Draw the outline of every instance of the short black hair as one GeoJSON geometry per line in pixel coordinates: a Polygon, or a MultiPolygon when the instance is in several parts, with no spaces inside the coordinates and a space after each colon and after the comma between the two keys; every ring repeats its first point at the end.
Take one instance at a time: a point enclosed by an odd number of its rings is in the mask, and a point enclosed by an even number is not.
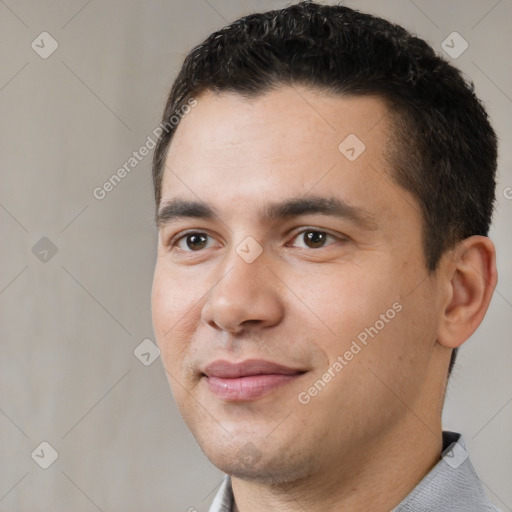
{"type": "MultiPolygon", "coordinates": [[[[190,51],[172,87],[161,124],[168,127],[157,142],[153,158],[153,182],[157,210],[161,199],[161,186],[166,154],[177,124],[170,122],[189,100],[204,91],[235,92],[247,98],[254,98],[282,85],[299,84],[347,96],[374,95],[386,101],[392,121],[392,145],[388,156],[394,181],[416,197],[422,213],[425,263],[429,272],[435,272],[442,254],[458,241],[473,235],[488,236],[495,200],[497,154],[497,138],[482,104],[475,94],[473,83],[465,80],[461,72],[433,50],[429,44],[398,25],[378,17],[340,5],[323,5],[310,1],[303,1],[286,8],[244,16],[214,33],[190,51]]],[[[453,368],[457,352],[453,349],[449,371],[453,368]]]]}

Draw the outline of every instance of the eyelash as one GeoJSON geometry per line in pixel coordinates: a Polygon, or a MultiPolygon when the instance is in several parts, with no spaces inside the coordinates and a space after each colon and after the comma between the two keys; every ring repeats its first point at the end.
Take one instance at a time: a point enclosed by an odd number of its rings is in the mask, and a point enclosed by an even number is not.
{"type": "MultiPolygon", "coordinates": [[[[331,233],[327,231],[315,228],[305,228],[300,231],[296,233],[291,239],[294,240],[305,233],[310,232],[316,233],[320,233],[335,240],[341,242],[346,241],[346,237],[338,236],[331,233]]],[[[171,240],[168,245],[170,250],[174,249],[182,240],[186,240],[187,237],[193,235],[205,235],[208,237],[213,238],[208,233],[204,231],[191,231],[185,232],[176,237],[171,240]]],[[[181,251],[186,252],[193,253],[197,253],[201,252],[201,249],[195,251],[187,249],[180,249],[181,251]]],[[[321,249],[333,244],[328,244],[317,248],[313,248],[309,247],[308,249],[315,250],[321,249]]],[[[289,246],[287,242],[286,246],[289,246]]]]}

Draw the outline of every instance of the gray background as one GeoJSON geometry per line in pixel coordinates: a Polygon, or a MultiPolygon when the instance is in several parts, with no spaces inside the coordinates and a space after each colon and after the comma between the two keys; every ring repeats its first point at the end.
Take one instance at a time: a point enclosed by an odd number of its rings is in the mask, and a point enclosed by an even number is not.
{"type": "MultiPolygon", "coordinates": [[[[0,225],[2,243],[0,273],[0,511],[169,511],[206,510],[223,475],[206,460],[182,421],[175,406],[159,358],[146,367],[133,353],[143,339],[153,339],[149,302],[156,244],[149,155],[101,201],[92,194],[141,147],[158,124],[166,95],[185,54],[212,31],[243,14],[288,5],[282,1],[189,0],[68,1],[0,0],[0,63],[1,152],[0,225]],[[60,46],[45,60],[30,46],[34,39],[45,52],[51,47],[48,39],[37,38],[47,30],[60,46]],[[37,465],[50,454],[38,445],[46,440],[60,455],[47,470],[37,465]]],[[[457,30],[470,45],[454,62],[474,81],[478,95],[484,100],[501,141],[497,210],[491,235],[498,248],[499,283],[489,311],[480,329],[463,347],[448,390],[444,428],[464,432],[470,454],[492,500],[505,511],[512,511],[512,406],[511,371],[512,293],[510,223],[512,208],[512,81],[510,65],[512,0],[358,1],[346,4],[392,19],[430,41],[440,53],[442,40],[457,30]]]]}

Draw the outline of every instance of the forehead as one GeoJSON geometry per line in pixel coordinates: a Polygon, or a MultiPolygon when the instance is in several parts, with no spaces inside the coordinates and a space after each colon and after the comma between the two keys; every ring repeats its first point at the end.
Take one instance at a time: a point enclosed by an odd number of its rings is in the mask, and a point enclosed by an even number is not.
{"type": "Polygon", "coordinates": [[[282,157],[288,159],[298,155],[338,148],[338,144],[348,135],[357,136],[361,141],[375,146],[377,139],[387,136],[389,127],[388,110],[383,100],[375,96],[345,96],[300,86],[282,86],[277,89],[253,98],[246,98],[237,93],[229,92],[214,93],[208,90],[197,97],[197,106],[182,119],[171,142],[168,154],[176,157],[182,150],[195,159],[215,157],[220,160],[223,156],[230,160],[237,156],[237,150],[242,143],[245,149],[257,148],[260,157],[282,157]],[[309,142],[300,146],[298,142],[309,142]],[[200,143],[206,144],[199,148],[200,143]]]}
{"type": "MultiPolygon", "coordinates": [[[[407,192],[393,183],[386,155],[391,123],[388,108],[382,99],[370,96],[352,97],[328,94],[322,91],[295,86],[284,86],[249,100],[236,93],[215,93],[208,91],[197,97],[198,104],[181,120],[168,150],[162,184],[162,202],[178,197],[206,201],[238,209],[238,213],[247,213],[262,202],[309,194],[337,196],[350,203],[379,213],[387,208],[392,201],[397,208],[397,196],[407,196],[407,192]]],[[[409,196],[410,207],[415,201],[409,196]]]]}

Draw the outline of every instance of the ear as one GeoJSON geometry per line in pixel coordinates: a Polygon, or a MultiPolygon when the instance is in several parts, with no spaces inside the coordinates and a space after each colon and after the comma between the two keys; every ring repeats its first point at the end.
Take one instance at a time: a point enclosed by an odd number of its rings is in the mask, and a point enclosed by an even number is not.
{"type": "Polygon", "coordinates": [[[465,239],[458,243],[450,254],[445,256],[443,277],[445,281],[447,293],[441,312],[442,317],[439,325],[438,344],[448,348],[456,348],[463,344],[475,331],[484,318],[497,283],[496,254],[494,245],[489,238],[475,235],[465,239]]]}

